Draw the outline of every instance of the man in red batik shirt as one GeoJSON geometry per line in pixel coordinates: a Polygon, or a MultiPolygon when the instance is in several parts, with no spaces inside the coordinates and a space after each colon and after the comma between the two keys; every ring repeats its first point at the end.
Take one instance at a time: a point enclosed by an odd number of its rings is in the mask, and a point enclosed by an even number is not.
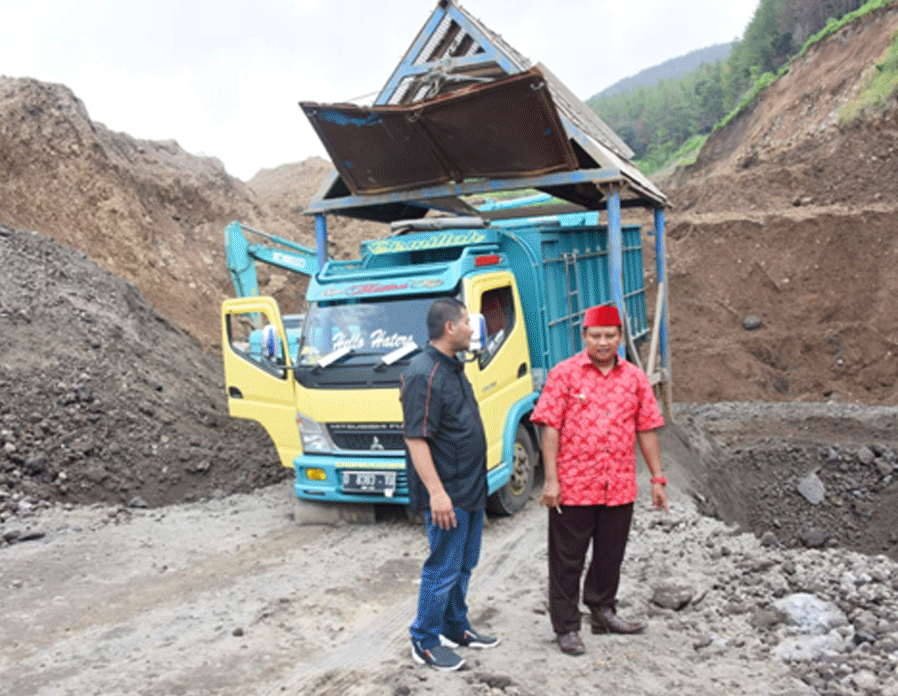
{"type": "Polygon", "coordinates": [[[636,441],[651,473],[653,507],[667,511],[666,479],[661,473],[660,451],[655,429],[665,425],[647,377],[640,369],[617,356],[622,337],[621,319],[615,307],[598,305],[585,311],[582,334],[585,350],[553,367],[530,420],[543,426],[542,445],[545,479],[541,502],[549,508],[549,611],[558,644],[563,653],[579,655],[586,651],[580,636],[580,581],[588,546],[592,541],[592,558],[583,585],[583,602],[590,608],[592,632],[639,633],[646,625],[622,620],[615,612],[617,590],[637,492],[635,471],[636,441]]]}

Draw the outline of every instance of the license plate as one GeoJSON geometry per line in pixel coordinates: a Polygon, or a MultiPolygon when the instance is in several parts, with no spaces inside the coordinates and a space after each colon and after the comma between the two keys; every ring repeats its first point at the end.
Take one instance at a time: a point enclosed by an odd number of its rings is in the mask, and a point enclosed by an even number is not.
{"type": "Polygon", "coordinates": [[[381,493],[388,497],[392,496],[396,486],[396,472],[364,471],[342,471],[342,487],[344,492],[381,493]]]}

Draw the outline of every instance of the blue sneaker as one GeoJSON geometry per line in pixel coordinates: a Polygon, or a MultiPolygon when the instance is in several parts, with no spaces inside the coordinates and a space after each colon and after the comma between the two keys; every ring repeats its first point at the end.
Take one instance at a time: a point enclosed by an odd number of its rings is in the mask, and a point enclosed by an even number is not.
{"type": "Polygon", "coordinates": [[[466,647],[478,649],[485,649],[497,646],[500,642],[499,638],[479,634],[471,629],[467,629],[461,637],[449,637],[441,635],[440,637],[442,645],[451,648],[466,647]]]}
{"type": "Polygon", "coordinates": [[[454,671],[459,669],[465,664],[465,660],[452,650],[442,645],[438,645],[428,649],[422,649],[412,640],[412,658],[419,664],[427,664],[436,669],[442,671],[454,671]]]}

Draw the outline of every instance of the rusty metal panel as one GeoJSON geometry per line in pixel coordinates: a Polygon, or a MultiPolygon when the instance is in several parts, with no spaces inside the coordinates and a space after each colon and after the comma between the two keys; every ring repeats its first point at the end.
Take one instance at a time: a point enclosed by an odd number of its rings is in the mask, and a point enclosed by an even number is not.
{"type": "Polygon", "coordinates": [[[303,103],[301,105],[344,182],[354,195],[380,193],[407,188],[444,183],[449,180],[445,168],[422,132],[409,122],[408,115],[393,107],[368,108],[351,105],[326,105],[303,103]]]}
{"type": "Polygon", "coordinates": [[[406,105],[360,107],[353,105],[327,105],[305,102],[301,105],[348,188],[356,195],[381,193],[476,178],[514,178],[576,169],[578,164],[544,78],[537,69],[453,92],[430,100],[406,105]]]}

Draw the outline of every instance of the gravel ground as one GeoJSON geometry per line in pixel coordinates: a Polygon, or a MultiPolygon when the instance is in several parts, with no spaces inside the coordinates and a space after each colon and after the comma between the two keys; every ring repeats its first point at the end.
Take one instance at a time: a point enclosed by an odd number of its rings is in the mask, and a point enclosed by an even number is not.
{"type": "Polygon", "coordinates": [[[19,696],[79,694],[334,694],[559,695],[612,688],[623,695],[660,693],[789,695],[832,694],[898,694],[898,584],[895,561],[836,548],[788,548],[699,513],[687,486],[690,453],[670,431],[662,433],[665,467],[671,476],[671,514],[665,517],[640,497],[622,580],[620,614],[649,621],[647,633],[633,637],[584,635],[588,653],[579,659],[563,655],[555,647],[546,611],[546,511],[533,502],[514,518],[491,518],[485,532],[483,554],[470,588],[470,610],[475,626],[503,638],[496,650],[467,652],[468,664],[460,673],[442,674],[411,663],[408,634],[426,542],[422,529],[396,514],[369,525],[301,526],[293,522],[290,488],[283,483],[220,499],[149,510],[114,506],[55,506],[17,518],[26,540],[0,549],[0,671],[6,692],[19,696]]]}

